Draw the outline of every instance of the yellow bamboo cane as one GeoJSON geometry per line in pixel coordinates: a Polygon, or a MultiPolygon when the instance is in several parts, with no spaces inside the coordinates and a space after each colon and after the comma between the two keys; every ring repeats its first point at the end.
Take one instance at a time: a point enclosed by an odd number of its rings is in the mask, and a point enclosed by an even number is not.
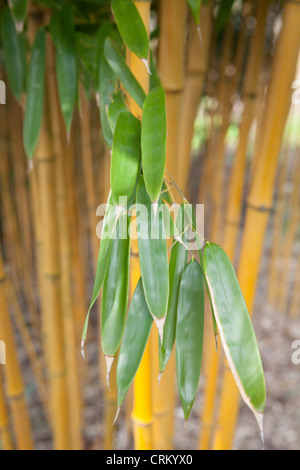
{"type": "Polygon", "coordinates": [[[2,255],[0,253],[0,308],[1,312],[0,333],[1,340],[4,341],[6,350],[6,364],[4,367],[4,371],[6,378],[6,393],[13,418],[14,432],[16,439],[16,445],[19,450],[32,450],[34,445],[32,435],[31,426],[27,409],[24,392],[24,385],[18,360],[12,325],[8,308],[7,300],[5,292],[6,277],[3,265],[2,255]]]}
{"type": "Polygon", "coordinates": [[[185,28],[187,12],[186,0],[161,0],[159,4],[159,26],[160,30],[158,56],[158,68],[161,81],[166,93],[167,125],[167,132],[168,136],[166,166],[172,177],[177,181],[179,176],[178,165],[179,132],[181,119],[181,108],[184,86],[184,61],[185,39],[185,28]]]}
{"type": "Polygon", "coordinates": [[[56,158],[57,205],[59,233],[60,237],[61,294],[62,310],[63,314],[64,342],[67,371],[68,397],[70,428],[70,444],[71,450],[81,450],[83,445],[82,442],[82,412],[81,393],[79,383],[79,374],[78,370],[79,356],[79,343],[76,342],[76,332],[72,291],[71,266],[71,236],[68,223],[67,214],[67,189],[65,173],[65,160],[64,149],[66,146],[66,142],[64,130],[62,126],[59,106],[58,91],[56,87],[56,80],[54,54],[52,44],[48,44],[47,67],[50,99],[50,108],[53,142],[53,147],[56,158]]]}
{"type": "Polygon", "coordinates": [[[10,428],[9,421],[8,413],[4,391],[4,387],[1,368],[0,370],[0,440],[1,446],[3,450],[13,450],[13,446],[10,428]]]}
{"type": "Polygon", "coordinates": [[[274,222],[273,227],[273,236],[271,253],[270,258],[269,280],[268,297],[268,301],[271,306],[275,306],[275,300],[277,296],[276,289],[277,286],[276,281],[278,269],[278,265],[281,241],[282,229],[284,216],[285,200],[285,194],[284,185],[286,181],[287,172],[288,154],[288,148],[284,153],[284,158],[279,167],[279,176],[280,174],[278,185],[278,196],[275,208],[274,222]]]}
{"type": "Polygon", "coordinates": [[[199,36],[199,31],[193,18],[190,17],[189,25],[190,33],[190,37],[187,46],[187,58],[186,63],[185,82],[181,110],[178,151],[178,183],[188,198],[187,190],[188,191],[187,185],[190,161],[191,145],[194,132],[194,123],[201,96],[203,85],[207,70],[211,38],[213,1],[208,4],[201,7],[200,22],[201,40],[199,36]]]}
{"type": "MultiPolygon", "coordinates": [[[[286,2],[283,17],[283,24],[274,59],[270,84],[266,101],[263,124],[263,130],[259,148],[261,155],[253,180],[252,186],[247,201],[247,207],[246,218],[238,270],[238,277],[249,311],[252,312],[254,297],[265,233],[273,198],[273,189],[279,152],[284,129],[291,102],[291,85],[295,76],[300,40],[300,17],[299,13],[300,1],[286,2]],[[281,74],[283,61],[285,65],[285,73],[281,74]]],[[[218,425],[214,436],[213,449],[227,449],[231,448],[239,405],[239,393],[231,373],[228,369],[224,371],[218,425]]]]}
{"type": "MultiPolygon", "coordinates": [[[[46,91],[45,95],[44,112],[36,154],[36,159],[41,216],[43,247],[42,259],[43,285],[43,295],[45,315],[45,322],[47,333],[46,343],[47,351],[47,358],[49,362],[48,371],[51,399],[51,404],[50,408],[55,449],[59,450],[70,449],[70,443],[67,388],[64,349],[64,337],[60,285],[60,262],[56,194],[55,167],[55,158],[49,109],[49,96],[46,91]]],[[[49,90],[47,81],[48,77],[46,75],[46,90],[49,90]]]]}
{"type": "MultiPolygon", "coordinates": [[[[229,195],[226,216],[224,242],[223,247],[233,262],[236,244],[242,203],[242,194],[244,174],[246,162],[246,150],[249,131],[255,114],[255,94],[257,87],[261,63],[267,10],[268,6],[268,2],[262,2],[259,6],[257,14],[258,25],[252,40],[249,59],[246,72],[246,80],[244,85],[243,96],[245,105],[244,114],[240,129],[239,141],[234,161],[234,165],[229,186],[229,195]]],[[[214,339],[212,339],[209,349],[210,350],[209,373],[207,381],[202,420],[203,429],[200,435],[199,446],[200,449],[209,449],[213,421],[213,416],[215,396],[217,389],[217,377],[221,355],[220,349],[214,354],[214,339]]]]}
{"type": "Polygon", "coordinates": [[[300,159],[296,157],[296,163],[293,168],[293,176],[292,180],[293,188],[288,201],[289,220],[284,239],[283,246],[282,268],[278,277],[278,281],[277,285],[279,286],[278,294],[278,304],[279,310],[283,313],[287,313],[288,309],[288,285],[291,261],[294,243],[297,233],[299,225],[299,197],[300,169],[300,159]]]}
{"type": "MultiPolygon", "coordinates": [[[[151,450],[153,447],[152,424],[151,387],[151,350],[149,341],[146,347],[141,363],[134,380],[133,385],[133,407],[132,414],[133,428],[134,446],[136,450],[151,450]]],[[[140,270],[136,232],[136,221],[133,216],[132,223],[132,233],[133,239],[131,245],[130,274],[130,295],[132,296],[135,288],[140,277],[140,270]]],[[[147,95],[149,89],[149,76],[145,66],[139,58],[127,50],[127,61],[128,65],[147,95]]],[[[136,1],[134,2],[138,10],[145,25],[147,31],[149,34],[150,20],[150,0],[144,1],[136,1]]],[[[136,117],[141,118],[142,111],[130,96],[128,96],[129,109],[136,117]]]]}

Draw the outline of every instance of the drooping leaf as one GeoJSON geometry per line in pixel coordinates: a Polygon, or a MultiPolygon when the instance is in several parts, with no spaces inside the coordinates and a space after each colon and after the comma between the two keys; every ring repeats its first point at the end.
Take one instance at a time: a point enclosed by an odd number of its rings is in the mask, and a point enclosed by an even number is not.
{"type": "Polygon", "coordinates": [[[137,228],[139,255],[142,280],[146,299],[150,312],[153,316],[158,328],[161,339],[163,335],[163,328],[168,305],[169,289],[169,278],[167,248],[166,236],[164,226],[162,213],[159,209],[158,214],[154,215],[152,204],[147,193],[143,177],[141,177],[137,189],[137,228]]]}
{"type": "Polygon", "coordinates": [[[201,0],[188,0],[188,3],[192,13],[194,19],[197,25],[199,25],[200,17],[201,4],[201,0]]]}
{"type": "Polygon", "coordinates": [[[118,402],[118,407],[121,406],[133,381],[143,356],[149,337],[153,320],[148,308],[144,293],[142,282],[140,278],[132,298],[128,313],[123,337],[119,353],[117,368],[117,380],[118,402]]]}
{"type": "Polygon", "coordinates": [[[111,251],[113,238],[114,234],[113,232],[115,228],[116,214],[115,208],[112,199],[111,192],[110,194],[107,203],[103,221],[102,220],[101,240],[98,259],[94,284],[92,295],[87,315],[85,321],[82,334],[82,343],[81,347],[83,355],[84,354],[83,349],[86,339],[89,320],[90,312],[98,297],[106,274],[109,262],[111,251]]]}
{"type": "Polygon", "coordinates": [[[114,16],[117,25],[122,38],[129,49],[140,58],[148,59],[149,45],[149,38],[145,26],[137,9],[132,0],[112,0],[111,6],[114,16]]]}
{"type": "Polygon", "coordinates": [[[100,110],[101,128],[104,140],[110,149],[112,145],[113,136],[107,113],[112,99],[115,88],[116,82],[116,77],[114,72],[108,63],[103,52],[100,59],[99,78],[99,86],[100,106],[100,110]]]}
{"type": "Polygon", "coordinates": [[[128,236],[129,218],[126,213],[119,218],[116,228],[116,235],[112,242],[111,252],[109,261],[103,285],[101,308],[101,342],[107,365],[107,381],[109,384],[109,376],[113,360],[116,355],[120,345],[125,325],[128,298],[129,280],[129,261],[130,237],[128,236]]]}
{"type": "Polygon", "coordinates": [[[106,38],[104,45],[104,53],[107,61],[114,72],[123,85],[126,90],[141,108],[142,108],[146,96],[144,90],[136,79],[131,71],[127,65],[118,47],[110,38],[106,38]]]}
{"type": "Polygon", "coordinates": [[[146,189],[152,203],[158,201],[162,186],[164,177],[166,157],[166,140],[167,136],[166,117],[166,106],[164,89],[160,86],[152,90],[146,97],[143,108],[141,141],[143,173],[146,189]]]}
{"type": "Polygon", "coordinates": [[[16,24],[18,30],[21,31],[23,30],[23,27],[26,16],[28,4],[28,0],[9,0],[11,1],[11,5],[14,18],[15,18],[16,24]]]}
{"type": "Polygon", "coordinates": [[[16,28],[10,9],[6,7],[1,11],[1,35],[3,46],[3,51],[6,71],[10,87],[12,92],[19,101],[20,101],[25,90],[26,74],[26,57],[25,52],[26,48],[25,43],[25,38],[23,34],[18,34],[16,28]]]}
{"type": "Polygon", "coordinates": [[[221,0],[219,4],[219,7],[216,20],[216,30],[217,34],[221,32],[230,18],[231,11],[234,1],[235,0],[221,0]]]}
{"type": "Polygon", "coordinates": [[[185,420],[188,419],[191,409],[195,399],[199,384],[202,358],[204,321],[204,278],[200,266],[197,261],[192,260],[185,268],[181,278],[178,299],[176,333],[175,347],[176,353],[176,371],[178,390],[184,413],[185,420]]]}
{"type": "Polygon", "coordinates": [[[114,94],[113,99],[108,109],[108,118],[113,135],[114,134],[117,123],[119,116],[122,112],[127,111],[127,108],[125,103],[121,92],[114,94]]]}
{"type": "Polygon", "coordinates": [[[32,49],[27,81],[27,92],[25,112],[23,131],[23,138],[25,150],[28,157],[31,158],[35,150],[37,143],[42,120],[43,111],[44,95],[45,60],[46,51],[45,30],[42,28],[37,32],[32,49]]]}
{"type": "MultiPolygon", "coordinates": [[[[187,262],[187,256],[188,252],[184,245],[178,242],[172,248],[169,266],[169,283],[170,289],[168,307],[164,329],[163,342],[159,351],[159,368],[160,372],[164,371],[172,352],[175,340],[176,328],[177,313],[178,297],[181,277],[187,262]]],[[[175,222],[177,233],[181,234],[184,230],[184,217],[183,208],[182,205],[178,212],[177,217],[175,222]]],[[[185,241],[184,234],[182,235],[183,241],[185,241]]]]}
{"type": "Polygon", "coordinates": [[[134,190],[140,168],[141,160],[141,150],[140,146],[141,134],[141,125],[139,120],[132,115],[128,110],[120,114],[117,123],[113,139],[111,162],[111,187],[113,200],[117,207],[120,203],[120,198],[127,198],[126,204],[128,202],[134,190]]]}
{"type": "Polygon", "coordinates": [[[262,432],[262,418],[265,405],[266,393],[263,369],[260,355],[255,335],[249,314],[233,267],[227,255],[217,244],[207,243],[204,250],[204,268],[219,333],[227,360],[243,399],[253,412],[262,432]]]}
{"type": "Polygon", "coordinates": [[[58,88],[61,107],[67,130],[69,133],[71,125],[74,107],[77,99],[78,91],[78,63],[73,12],[73,5],[68,3],[62,6],[61,10],[54,12],[51,17],[50,27],[50,31],[56,50],[56,71],[58,84],[58,88]]]}

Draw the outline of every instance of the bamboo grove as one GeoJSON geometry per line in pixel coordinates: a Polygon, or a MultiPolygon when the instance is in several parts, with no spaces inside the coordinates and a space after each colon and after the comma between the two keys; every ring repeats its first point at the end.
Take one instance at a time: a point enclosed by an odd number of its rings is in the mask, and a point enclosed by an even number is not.
{"type": "Polygon", "coordinates": [[[139,450],[174,449],[175,411],[180,407],[182,425],[197,420],[196,446],[200,450],[232,449],[241,398],[249,408],[249,420],[257,421],[257,432],[264,446],[263,415],[268,396],[260,350],[251,320],[262,258],[268,256],[268,288],[264,296],[269,307],[296,318],[300,307],[299,284],[299,143],[297,137],[297,68],[300,45],[300,1],[244,0],[81,0],[0,1],[0,9],[0,243],[0,346],[5,344],[5,359],[0,367],[0,448],[28,450],[37,448],[39,428],[30,407],[34,393],[50,436],[48,445],[55,450],[118,449],[121,428],[127,437],[127,447],[139,450]],[[88,391],[96,382],[101,396],[91,404],[99,417],[101,431],[94,443],[88,440],[85,409],[88,391]],[[200,386],[202,380],[200,409],[193,408],[200,386]],[[234,146],[228,143],[234,131],[234,146]]]}

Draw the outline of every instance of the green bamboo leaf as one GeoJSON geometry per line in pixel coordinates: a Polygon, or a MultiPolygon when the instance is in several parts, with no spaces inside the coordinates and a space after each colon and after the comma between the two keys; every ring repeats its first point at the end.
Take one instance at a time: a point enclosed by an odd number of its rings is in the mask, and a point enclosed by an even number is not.
{"type": "Polygon", "coordinates": [[[226,357],[243,399],[255,415],[261,432],[263,427],[263,414],[266,396],[263,368],[255,335],[249,314],[233,267],[227,255],[217,244],[207,243],[204,250],[204,266],[207,280],[219,333],[226,357]]]}
{"type": "Polygon", "coordinates": [[[84,358],[84,346],[86,339],[88,327],[90,312],[98,297],[106,274],[110,258],[113,237],[115,228],[116,214],[115,208],[112,199],[111,192],[110,194],[107,203],[103,221],[102,220],[101,240],[97,264],[94,285],[91,299],[87,315],[85,321],[82,334],[81,349],[82,354],[84,358]]]}
{"type": "Polygon", "coordinates": [[[39,133],[42,121],[44,97],[45,58],[46,52],[45,29],[40,29],[36,34],[31,53],[31,58],[28,72],[27,87],[27,93],[23,131],[23,136],[24,146],[26,153],[29,158],[33,156],[38,140],[39,133]]]}
{"type": "Polygon", "coordinates": [[[78,91],[78,65],[74,22],[73,13],[73,6],[70,4],[64,4],[60,11],[56,11],[51,15],[50,31],[56,50],[56,70],[59,94],[61,107],[68,133],[71,126],[74,107],[77,99],[78,91]]]}
{"type": "Polygon", "coordinates": [[[11,90],[15,97],[20,101],[25,90],[26,62],[26,55],[24,58],[25,42],[24,35],[17,33],[16,26],[9,8],[5,7],[1,13],[1,35],[3,46],[3,52],[7,76],[11,90]]]}
{"type": "Polygon", "coordinates": [[[117,26],[125,44],[130,50],[140,58],[147,60],[149,49],[149,38],[143,21],[137,9],[132,0],[112,0],[111,6],[117,26]]]}
{"type": "Polygon", "coordinates": [[[113,139],[111,162],[111,186],[113,201],[118,208],[122,205],[120,198],[126,198],[126,205],[134,190],[140,168],[141,160],[141,151],[140,147],[141,133],[141,125],[139,120],[132,115],[128,110],[120,114],[117,123],[113,139]]]}
{"type": "Polygon", "coordinates": [[[141,139],[143,174],[147,192],[152,203],[157,203],[162,187],[164,177],[166,157],[166,138],[167,134],[166,123],[166,106],[164,89],[160,86],[152,90],[148,95],[145,100],[143,108],[141,139]]]}
{"type": "Polygon", "coordinates": [[[93,76],[94,78],[95,90],[99,90],[100,64],[100,60],[103,52],[104,44],[106,38],[110,33],[113,27],[112,23],[109,21],[104,21],[99,28],[97,32],[96,37],[94,53],[94,71],[93,76]]]}
{"type": "Polygon", "coordinates": [[[108,118],[112,132],[112,134],[114,134],[116,126],[119,116],[122,112],[127,111],[127,108],[123,98],[122,92],[121,92],[114,94],[113,99],[113,100],[109,106],[108,111],[108,118]]]}
{"type": "Polygon", "coordinates": [[[153,52],[150,49],[150,73],[151,71],[150,78],[150,90],[151,90],[160,86],[161,84],[157,68],[157,64],[156,64],[153,52]]]}
{"type": "MultiPolygon", "coordinates": [[[[177,311],[178,297],[181,277],[187,262],[187,256],[188,252],[184,245],[178,242],[172,248],[169,267],[169,284],[170,288],[168,308],[164,329],[163,342],[159,351],[159,367],[160,373],[163,373],[165,369],[172,352],[175,340],[176,329],[177,311]]],[[[180,235],[184,230],[184,209],[182,205],[178,212],[175,223],[177,231],[180,235]]],[[[184,243],[186,237],[182,236],[184,243]]]]}
{"type": "Polygon", "coordinates": [[[127,65],[117,45],[108,37],[105,41],[104,46],[104,52],[106,59],[110,66],[124,86],[126,90],[141,108],[142,108],[146,96],[144,90],[136,79],[131,71],[127,65]]]}
{"type": "Polygon", "coordinates": [[[118,407],[120,408],[133,381],[143,356],[147,344],[151,329],[153,319],[149,311],[145,297],[141,278],[140,278],[132,298],[128,313],[124,334],[119,353],[117,368],[117,380],[118,402],[118,407]]]}
{"type": "Polygon", "coordinates": [[[94,63],[95,55],[96,39],[95,35],[90,34],[81,32],[77,32],[75,35],[76,41],[76,47],[80,60],[84,67],[89,73],[93,78],[94,74],[94,63]]]}
{"type": "Polygon", "coordinates": [[[18,31],[22,31],[24,23],[26,16],[28,4],[28,0],[10,0],[12,9],[13,15],[16,21],[16,24],[18,31]]]}
{"type": "Polygon", "coordinates": [[[216,20],[216,30],[217,34],[221,32],[230,18],[232,6],[233,6],[234,0],[221,0],[219,4],[219,7],[216,20]]]}
{"type": "Polygon", "coordinates": [[[129,284],[129,262],[130,238],[128,235],[129,222],[130,220],[126,213],[119,218],[116,230],[116,235],[112,242],[111,252],[108,266],[103,286],[101,309],[101,337],[102,349],[105,357],[107,368],[107,384],[109,388],[109,377],[113,361],[120,345],[125,325],[127,308],[129,284]]]}
{"type": "Polygon", "coordinates": [[[113,136],[107,113],[112,100],[113,95],[115,88],[116,82],[116,78],[115,74],[108,63],[103,52],[100,59],[99,78],[99,85],[100,107],[100,112],[101,128],[104,140],[109,148],[113,147],[112,146],[113,136]]]}
{"type": "Polygon", "coordinates": [[[193,260],[186,266],[181,278],[178,300],[175,347],[176,353],[176,370],[178,389],[184,413],[185,420],[187,420],[194,402],[198,388],[200,376],[202,357],[204,322],[204,278],[200,266],[197,261],[193,260]]]}
{"type": "Polygon", "coordinates": [[[143,177],[141,177],[137,189],[137,228],[139,255],[142,281],[146,299],[150,312],[153,316],[162,342],[164,322],[167,311],[169,291],[169,279],[168,264],[167,245],[162,212],[160,209],[155,217],[152,205],[147,193],[143,177]]]}
{"type": "Polygon", "coordinates": [[[188,4],[189,6],[195,21],[197,25],[199,25],[200,17],[201,4],[201,0],[188,0],[188,4]]]}

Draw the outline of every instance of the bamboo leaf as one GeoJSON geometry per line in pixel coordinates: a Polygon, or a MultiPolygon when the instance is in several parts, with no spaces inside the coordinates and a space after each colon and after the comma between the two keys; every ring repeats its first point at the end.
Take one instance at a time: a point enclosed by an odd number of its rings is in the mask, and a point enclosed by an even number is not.
{"type": "Polygon", "coordinates": [[[141,108],[142,108],[146,96],[144,90],[136,79],[131,71],[127,65],[118,47],[110,38],[106,38],[104,45],[104,52],[106,59],[110,66],[124,86],[126,90],[132,97],[141,108]]]}
{"type": "Polygon", "coordinates": [[[27,82],[28,83],[23,132],[23,138],[25,150],[28,157],[31,158],[35,150],[37,143],[42,120],[43,111],[44,95],[45,60],[46,50],[45,33],[45,29],[40,29],[36,35],[32,49],[27,82]]]}
{"type": "Polygon", "coordinates": [[[106,274],[109,262],[111,252],[113,236],[113,232],[115,228],[116,214],[115,208],[113,204],[111,193],[110,194],[107,203],[104,218],[102,223],[101,240],[98,259],[94,284],[92,295],[87,315],[85,321],[82,334],[81,350],[84,357],[84,344],[86,340],[87,333],[89,320],[90,312],[98,297],[106,274]]]}
{"type": "Polygon", "coordinates": [[[129,261],[130,239],[128,235],[129,217],[125,214],[119,218],[116,230],[116,235],[112,242],[111,253],[103,285],[101,308],[101,337],[102,349],[105,356],[107,367],[107,383],[109,387],[109,376],[113,360],[116,355],[120,345],[125,325],[127,308],[129,283],[129,261]]]}
{"type": "Polygon", "coordinates": [[[207,280],[219,333],[227,360],[244,401],[250,407],[256,418],[262,433],[262,418],[265,405],[265,399],[266,395],[263,369],[255,335],[248,311],[233,267],[227,255],[219,246],[212,243],[207,243],[204,250],[204,266],[207,280]]]}
{"type": "Polygon", "coordinates": [[[111,6],[117,26],[126,46],[135,54],[140,58],[147,59],[149,50],[149,40],[147,32],[142,19],[137,9],[132,0],[112,0],[111,6]]]}
{"type": "MultiPolygon", "coordinates": [[[[168,308],[164,329],[163,342],[159,351],[159,368],[161,374],[164,371],[172,352],[174,344],[176,331],[177,310],[179,289],[180,285],[181,277],[187,262],[187,249],[180,243],[176,243],[172,250],[170,259],[169,270],[169,284],[170,288],[168,308]]],[[[178,233],[182,233],[184,229],[184,220],[183,205],[178,212],[175,224],[178,233]]]]}
{"type": "Polygon", "coordinates": [[[217,34],[221,32],[230,18],[232,6],[233,6],[234,0],[221,0],[219,6],[218,12],[216,20],[216,30],[217,34]]]}
{"type": "Polygon", "coordinates": [[[68,133],[71,126],[74,107],[77,99],[78,91],[78,67],[75,32],[73,14],[73,6],[70,4],[64,4],[60,11],[56,11],[51,15],[50,31],[56,50],[56,70],[59,94],[61,107],[68,133]]]}
{"type": "Polygon", "coordinates": [[[118,407],[121,406],[133,381],[141,361],[147,344],[151,329],[153,319],[149,311],[145,297],[141,278],[140,278],[132,298],[129,309],[123,337],[119,353],[117,368],[118,407]]]}
{"type": "Polygon", "coordinates": [[[197,25],[199,25],[200,19],[201,1],[202,0],[188,0],[188,4],[192,13],[194,19],[197,25]]]}
{"type": "Polygon", "coordinates": [[[100,65],[100,61],[102,56],[104,45],[105,40],[111,31],[113,27],[112,23],[109,21],[104,21],[99,28],[97,32],[96,37],[94,53],[94,75],[93,73],[95,88],[97,90],[99,89],[100,65]]]}
{"type": "Polygon", "coordinates": [[[11,12],[9,8],[3,8],[1,15],[1,35],[3,46],[3,51],[6,71],[10,87],[16,98],[20,101],[25,89],[26,61],[26,55],[24,58],[24,50],[26,49],[24,41],[24,37],[22,34],[18,34],[16,28],[11,12]]]}
{"type": "Polygon", "coordinates": [[[178,389],[186,421],[188,418],[195,399],[199,383],[201,367],[203,343],[204,319],[204,278],[200,266],[197,261],[192,260],[185,268],[181,278],[178,300],[175,347],[176,351],[176,370],[178,389]]]}
{"type": "Polygon", "coordinates": [[[12,9],[13,15],[16,21],[16,26],[18,30],[18,31],[22,31],[24,23],[26,16],[28,4],[28,0],[10,0],[12,9]]]}
{"type": "Polygon", "coordinates": [[[111,162],[111,187],[113,200],[116,206],[120,205],[119,198],[125,197],[129,200],[134,190],[140,168],[141,160],[141,151],[140,147],[141,133],[141,126],[140,121],[129,112],[125,111],[120,114],[117,123],[113,139],[111,162]]]}
{"type": "Polygon", "coordinates": [[[100,114],[102,134],[107,145],[110,149],[112,146],[113,136],[107,114],[112,98],[115,88],[116,82],[116,78],[115,74],[108,63],[103,52],[100,59],[99,78],[99,85],[100,107],[100,114]]]}
{"type": "Polygon", "coordinates": [[[127,111],[126,105],[123,99],[122,93],[120,92],[113,96],[113,100],[109,106],[108,111],[108,118],[112,132],[112,134],[114,134],[116,126],[119,116],[122,112],[127,111]]]}
{"type": "Polygon", "coordinates": [[[158,201],[162,186],[164,177],[166,157],[166,139],[167,135],[166,120],[166,106],[164,89],[160,86],[152,90],[145,99],[143,110],[141,138],[142,160],[144,180],[148,195],[152,203],[158,201]]]}
{"type": "Polygon", "coordinates": [[[169,291],[169,278],[168,265],[167,246],[162,213],[161,211],[154,216],[152,205],[147,193],[143,178],[141,176],[137,190],[137,229],[139,253],[140,264],[142,280],[146,299],[150,312],[153,316],[158,327],[160,338],[162,340],[165,317],[167,311],[169,291]]]}

